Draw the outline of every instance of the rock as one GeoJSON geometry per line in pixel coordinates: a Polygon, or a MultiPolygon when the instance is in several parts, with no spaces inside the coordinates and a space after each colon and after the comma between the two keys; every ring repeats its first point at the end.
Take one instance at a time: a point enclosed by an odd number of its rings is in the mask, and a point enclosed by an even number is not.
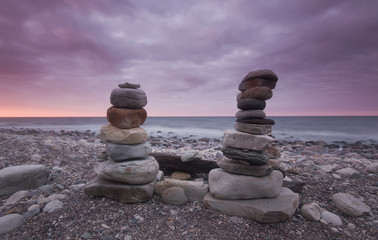
{"type": "Polygon", "coordinates": [[[341,175],[348,176],[349,176],[355,179],[358,179],[362,177],[360,173],[354,169],[347,167],[349,168],[344,168],[336,171],[336,173],[341,175]]]}
{"type": "Polygon", "coordinates": [[[234,130],[226,130],[224,134],[223,141],[223,143],[224,147],[228,147],[242,149],[247,149],[251,150],[260,151],[264,150],[267,146],[269,146],[274,139],[268,136],[264,135],[254,135],[236,131],[234,130]]]}
{"type": "Polygon", "coordinates": [[[268,164],[272,165],[273,169],[278,170],[280,169],[281,161],[281,159],[269,159],[268,164]]]}
{"type": "Polygon", "coordinates": [[[366,172],[376,174],[378,173],[378,163],[374,162],[374,163],[367,165],[364,170],[366,172]]]}
{"type": "Polygon", "coordinates": [[[117,108],[113,106],[107,109],[107,119],[113,126],[124,129],[133,128],[138,127],[144,123],[147,117],[147,113],[144,108],[136,109],[117,108]]]}
{"type": "Polygon", "coordinates": [[[246,218],[250,218],[256,221],[266,223],[270,223],[281,222],[285,221],[291,217],[295,212],[298,207],[299,203],[299,198],[298,194],[294,193],[289,189],[283,187],[278,197],[274,198],[266,199],[240,200],[228,200],[218,199],[213,197],[209,192],[205,197],[203,202],[207,207],[220,212],[227,215],[232,216],[236,216],[246,218]]]}
{"type": "Polygon", "coordinates": [[[24,221],[25,220],[23,216],[19,214],[9,214],[11,215],[7,215],[0,217],[0,234],[6,233],[11,231],[23,225],[24,221]]]}
{"type": "Polygon", "coordinates": [[[278,81],[278,77],[277,76],[272,70],[266,69],[261,69],[263,70],[258,70],[249,72],[243,79],[242,82],[249,81],[247,80],[252,80],[257,78],[261,78],[272,81],[272,82],[276,82],[278,81]]]}
{"type": "Polygon", "coordinates": [[[281,157],[281,154],[279,149],[275,147],[271,146],[270,146],[265,149],[270,159],[277,159],[281,157]]]}
{"type": "Polygon", "coordinates": [[[236,113],[235,117],[238,119],[258,118],[265,118],[265,112],[262,110],[240,110],[236,113]]]}
{"type": "Polygon", "coordinates": [[[54,194],[48,197],[49,201],[62,200],[67,198],[68,197],[64,194],[54,194]]]}
{"type": "Polygon", "coordinates": [[[37,204],[42,205],[48,203],[50,200],[42,195],[38,198],[37,203],[37,204]]]}
{"type": "Polygon", "coordinates": [[[110,97],[110,101],[113,106],[119,108],[137,109],[145,107],[147,104],[147,98],[146,94],[142,89],[126,88],[117,88],[112,91],[110,97]]]}
{"type": "Polygon", "coordinates": [[[326,223],[330,223],[334,225],[342,225],[342,221],[339,216],[336,215],[332,213],[327,211],[323,211],[321,214],[321,219],[325,221],[326,223]]]}
{"type": "Polygon", "coordinates": [[[52,201],[46,204],[42,211],[44,212],[48,212],[49,213],[54,211],[63,207],[63,203],[59,200],[55,200],[53,201],[52,201]]]}
{"type": "Polygon", "coordinates": [[[35,162],[39,162],[43,159],[42,158],[39,154],[33,154],[30,159],[31,161],[35,162]]]}
{"type": "Polygon", "coordinates": [[[266,102],[264,100],[255,98],[244,98],[246,99],[242,99],[237,102],[237,108],[243,110],[264,110],[266,106],[266,102]]]}
{"type": "Polygon", "coordinates": [[[152,149],[149,143],[148,142],[139,144],[129,145],[110,143],[108,143],[110,142],[106,143],[106,151],[109,157],[113,160],[117,161],[121,161],[135,159],[141,159],[145,158],[151,153],[152,149]]]}
{"type": "Polygon", "coordinates": [[[27,220],[28,220],[33,217],[39,214],[41,211],[39,207],[38,208],[34,207],[36,208],[32,208],[30,209],[29,207],[28,211],[23,214],[24,219],[27,220]]]}
{"type": "Polygon", "coordinates": [[[157,183],[155,188],[155,192],[157,195],[161,195],[163,191],[169,188],[174,187],[180,187],[184,189],[189,202],[200,201],[202,201],[205,195],[207,194],[208,190],[208,184],[204,184],[203,182],[191,181],[185,181],[173,179],[164,179],[166,180],[157,183]]]}
{"type": "Polygon", "coordinates": [[[163,181],[165,178],[164,173],[161,171],[159,171],[156,177],[156,180],[159,181],[163,181]]]}
{"type": "Polygon", "coordinates": [[[339,167],[339,165],[335,164],[330,165],[330,164],[328,165],[323,165],[319,166],[323,172],[329,173],[333,171],[335,169],[339,167]]]}
{"type": "Polygon", "coordinates": [[[45,185],[38,187],[40,188],[36,189],[42,193],[48,194],[52,194],[54,189],[54,187],[53,186],[48,184],[49,185],[45,185]]]}
{"type": "Polygon", "coordinates": [[[303,188],[306,184],[305,182],[299,181],[294,181],[292,182],[285,182],[283,183],[283,187],[289,188],[291,190],[296,193],[301,193],[303,189],[303,188]]]}
{"type": "Polygon", "coordinates": [[[312,156],[316,154],[320,154],[323,153],[324,149],[325,148],[321,145],[311,145],[313,146],[309,146],[303,149],[304,150],[300,153],[303,155],[312,156]]]}
{"type": "Polygon", "coordinates": [[[200,152],[197,150],[187,150],[185,151],[180,154],[181,161],[184,162],[189,162],[195,160],[201,160],[200,152]]]}
{"type": "Polygon", "coordinates": [[[267,198],[273,198],[278,196],[281,190],[283,182],[283,174],[279,171],[275,170],[270,174],[266,176],[262,177],[246,176],[242,175],[230,174],[219,168],[209,171],[209,189],[212,196],[219,199],[229,199],[231,200],[236,199],[240,200],[244,199],[267,198]]]}
{"type": "Polygon", "coordinates": [[[144,202],[150,200],[154,191],[154,187],[156,183],[156,181],[143,185],[132,185],[121,183],[116,182],[104,179],[98,177],[88,183],[84,191],[88,196],[102,196],[122,202],[127,203],[131,203],[144,202]]]}
{"type": "Polygon", "coordinates": [[[242,92],[237,95],[237,101],[247,98],[256,98],[264,100],[268,100],[269,99],[273,96],[273,92],[272,91],[269,87],[261,86],[262,87],[258,87],[250,88],[242,92]]]}
{"type": "Polygon", "coordinates": [[[117,162],[110,160],[102,162],[98,162],[95,164],[94,171],[102,178],[128,184],[132,184],[136,185],[141,184],[146,184],[154,181],[159,170],[159,165],[154,157],[149,156],[143,159],[131,161],[117,162]]]}
{"type": "Polygon", "coordinates": [[[235,130],[242,132],[248,133],[256,135],[267,135],[270,131],[271,133],[271,126],[259,124],[251,124],[239,122],[237,122],[234,126],[235,130]]]}
{"type": "Polygon", "coordinates": [[[250,166],[240,164],[238,161],[227,159],[223,159],[225,160],[218,161],[217,163],[220,168],[227,172],[236,174],[253,176],[258,177],[266,176],[270,174],[273,170],[272,166],[268,164],[260,165],[248,165],[250,166]]]}
{"type": "Polygon", "coordinates": [[[353,196],[349,194],[343,193],[335,193],[337,194],[333,194],[332,198],[336,206],[339,211],[350,216],[357,217],[366,214],[370,213],[371,211],[370,207],[365,204],[361,201],[353,196]]]}
{"type": "Polygon", "coordinates": [[[12,194],[20,190],[25,190],[35,188],[45,184],[48,180],[49,174],[48,168],[43,165],[23,165],[19,166],[15,166],[4,168],[0,170],[0,196],[12,194]]]}
{"type": "Polygon", "coordinates": [[[136,84],[125,82],[127,83],[119,84],[118,83],[119,88],[127,88],[136,89],[140,88],[140,84],[136,84]]]}
{"type": "Polygon", "coordinates": [[[238,160],[242,160],[247,162],[253,164],[263,165],[268,163],[269,161],[269,155],[265,152],[267,151],[262,151],[246,150],[228,147],[223,147],[221,150],[225,156],[231,159],[238,160]]]}
{"type": "Polygon", "coordinates": [[[309,204],[304,204],[301,208],[301,213],[307,220],[314,221],[319,221],[321,217],[321,210],[318,204],[316,203],[307,203],[309,204]]]}
{"type": "Polygon", "coordinates": [[[183,188],[179,187],[172,187],[163,191],[161,195],[163,200],[167,203],[169,204],[176,205],[182,205],[187,203],[188,201],[188,199],[183,188]]]}
{"type": "Polygon", "coordinates": [[[171,176],[172,179],[183,180],[189,180],[191,179],[191,175],[189,173],[178,171],[176,171],[172,173],[171,176]]]}
{"type": "Polygon", "coordinates": [[[15,205],[17,203],[22,200],[22,199],[30,196],[30,192],[25,190],[20,190],[22,191],[19,191],[10,196],[6,201],[4,205],[5,206],[15,205]]]}
{"type": "Polygon", "coordinates": [[[102,127],[99,134],[99,138],[104,141],[113,143],[122,144],[137,144],[146,142],[148,140],[148,136],[146,132],[143,128],[139,127],[126,129],[117,128],[110,124],[102,126],[102,127]]]}
{"type": "Polygon", "coordinates": [[[255,118],[249,118],[247,119],[238,119],[235,121],[239,122],[251,124],[255,124],[270,125],[275,125],[275,121],[273,119],[263,118],[265,119],[255,118]]]}
{"type": "Polygon", "coordinates": [[[85,188],[86,184],[82,183],[83,184],[78,184],[69,186],[69,190],[70,189],[74,191],[79,191],[85,188]]]}

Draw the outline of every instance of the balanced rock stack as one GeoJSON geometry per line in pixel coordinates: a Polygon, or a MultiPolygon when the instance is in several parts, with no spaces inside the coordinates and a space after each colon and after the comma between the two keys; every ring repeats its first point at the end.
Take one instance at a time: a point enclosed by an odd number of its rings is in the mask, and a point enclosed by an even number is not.
{"type": "Polygon", "coordinates": [[[86,194],[92,196],[103,196],[123,202],[143,202],[151,199],[154,189],[156,181],[156,177],[159,171],[159,165],[154,157],[149,156],[152,149],[149,143],[147,142],[148,136],[145,130],[139,126],[145,122],[147,115],[147,111],[143,108],[147,103],[147,98],[145,92],[141,90],[139,84],[124,83],[119,85],[119,88],[115,89],[111,92],[110,101],[112,105],[107,111],[107,120],[111,123],[102,127],[100,133],[100,138],[106,142],[106,152],[110,159],[106,161],[97,162],[94,169],[99,176],[88,184],[85,190],[86,194]]]}
{"type": "Polygon", "coordinates": [[[204,201],[205,205],[213,209],[228,215],[251,218],[257,221],[266,223],[279,222],[286,220],[292,216],[297,208],[299,203],[299,199],[298,194],[292,192],[290,189],[282,187],[284,177],[281,171],[275,170],[269,161],[269,156],[266,150],[271,144],[274,139],[267,135],[271,132],[271,127],[275,122],[271,119],[265,118],[265,111],[266,101],[272,97],[272,91],[275,87],[278,79],[275,73],[270,70],[259,70],[248,73],[239,86],[240,93],[237,96],[237,106],[240,110],[236,114],[236,119],[235,130],[227,130],[224,135],[222,152],[228,158],[217,163],[220,168],[213,169],[209,174],[209,186],[210,192],[205,196],[204,201]]]}

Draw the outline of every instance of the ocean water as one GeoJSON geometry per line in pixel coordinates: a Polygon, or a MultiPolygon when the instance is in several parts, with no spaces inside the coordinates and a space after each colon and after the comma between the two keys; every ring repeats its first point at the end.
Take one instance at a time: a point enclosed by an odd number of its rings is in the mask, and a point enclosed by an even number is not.
{"type": "MultiPolygon", "coordinates": [[[[336,141],[354,142],[359,141],[367,142],[372,141],[378,142],[378,117],[270,117],[277,122],[273,127],[273,136],[281,140],[294,141],[296,140],[309,141],[323,140],[329,143],[336,141]]],[[[204,137],[215,138],[222,138],[224,130],[233,129],[235,122],[235,117],[148,117],[143,127],[151,136],[173,137],[176,136],[180,138],[191,138],[195,139],[204,137]]],[[[59,131],[61,130],[70,131],[84,131],[89,130],[94,132],[98,132],[102,125],[108,124],[105,117],[75,117],[73,118],[0,118],[0,128],[11,128],[15,129],[28,128],[59,131]]]]}

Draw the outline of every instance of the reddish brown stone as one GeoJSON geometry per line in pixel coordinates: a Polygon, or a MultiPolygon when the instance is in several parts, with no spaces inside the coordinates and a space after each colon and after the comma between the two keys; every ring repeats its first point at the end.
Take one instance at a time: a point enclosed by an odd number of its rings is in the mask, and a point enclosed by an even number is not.
{"type": "Polygon", "coordinates": [[[136,109],[118,108],[111,106],[113,107],[108,108],[107,113],[107,119],[113,126],[124,129],[132,128],[137,127],[141,125],[145,122],[147,115],[147,113],[144,108],[136,109]]]}
{"type": "Polygon", "coordinates": [[[272,90],[268,87],[262,86],[263,87],[259,87],[251,88],[245,91],[238,94],[237,97],[237,101],[247,98],[256,98],[264,100],[266,100],[270,99],[273,95],[273,94],[272,90]]]}
{"type": "Polygon", "coordinates": [[[275,125],[275,121],[273,119],[263,118],[264,119],[256,118],[250,118],[248,119],[238,119],[235,121],[239,122],[253,124],[258,124],[271,125],[275,125]]]}
{"type": "Polygon", "coordinates": [[[263,86],[267,87],[271,89],[274,89],[276,85],[276,82],[268,79],[260,78],[257,78],[245,81],[244,81],[240,83],[238,89],[243,92],[249,89],[263,86]]]}
{"type": "Polygon", "coordinates": [[[278,78],[276,74],[271,70],[267,69],[262,69],[264,70],[258,70],[249,72],[243,79],[242,82],[249,80],[258,78],[262,78],[267,79],[272,81],[277,82],[278,78]]]}

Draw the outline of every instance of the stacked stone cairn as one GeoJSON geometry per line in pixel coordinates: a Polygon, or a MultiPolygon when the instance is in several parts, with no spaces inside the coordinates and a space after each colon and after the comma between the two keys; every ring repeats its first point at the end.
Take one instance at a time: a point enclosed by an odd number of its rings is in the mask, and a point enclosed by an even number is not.
{"type": "Polygon", "coordinates": [[[147,116],[147,111],[143,108],[147,103],[146,93],[141,89],[139,84],[123,83],[125,84],[119,84],[119,88],[115,89],[111,92],[110,101],[112,105],[107,111],[107,120],[111,123],[102,127],[99,135],[102,140],[106,141],[106,152],[110,160],[96,162],[94,169],[99,176],[88,184],[85,190],[86,194],[92,196],[102,196],[122,202],[130,203],[137,202],[143,202],[152,198],[156,181],[156,177],[159,171],[159,165],[155,158],[149,155],[152,149],[149,143],[147,142],[148,136],[145,130],[140,127],[145,121],[147,116]]]}
{"type": "Polygon", "coordinates": [[[271,163],[267,151],[274,139],[267,135],[271,132],[271,126],[274,125],[274,121],[265,117],[265,111],[266,101],[272,97],[272,91],[275,87],[278,79],[275,73],[270,70],[259,70],[248,73],[239,86],[240,93],[237,96],[237,106],[240,110],[236,114],[236,119],[235,130],[227,130],[224,134],[222,152],[226,158],[218,163],[219,168],[211,170],[209,174],[209,186],[210,192],[204,197],[204,204],[210,208],[231,216],[236,216],[253,219],[260,222],[270,223],[285,221],[293,215],[299,204],[299,199],[298,194],[291,191],[290,189],[282,187],[284,177],[282,172],[274,169],[274,164],[271,163]]]}

